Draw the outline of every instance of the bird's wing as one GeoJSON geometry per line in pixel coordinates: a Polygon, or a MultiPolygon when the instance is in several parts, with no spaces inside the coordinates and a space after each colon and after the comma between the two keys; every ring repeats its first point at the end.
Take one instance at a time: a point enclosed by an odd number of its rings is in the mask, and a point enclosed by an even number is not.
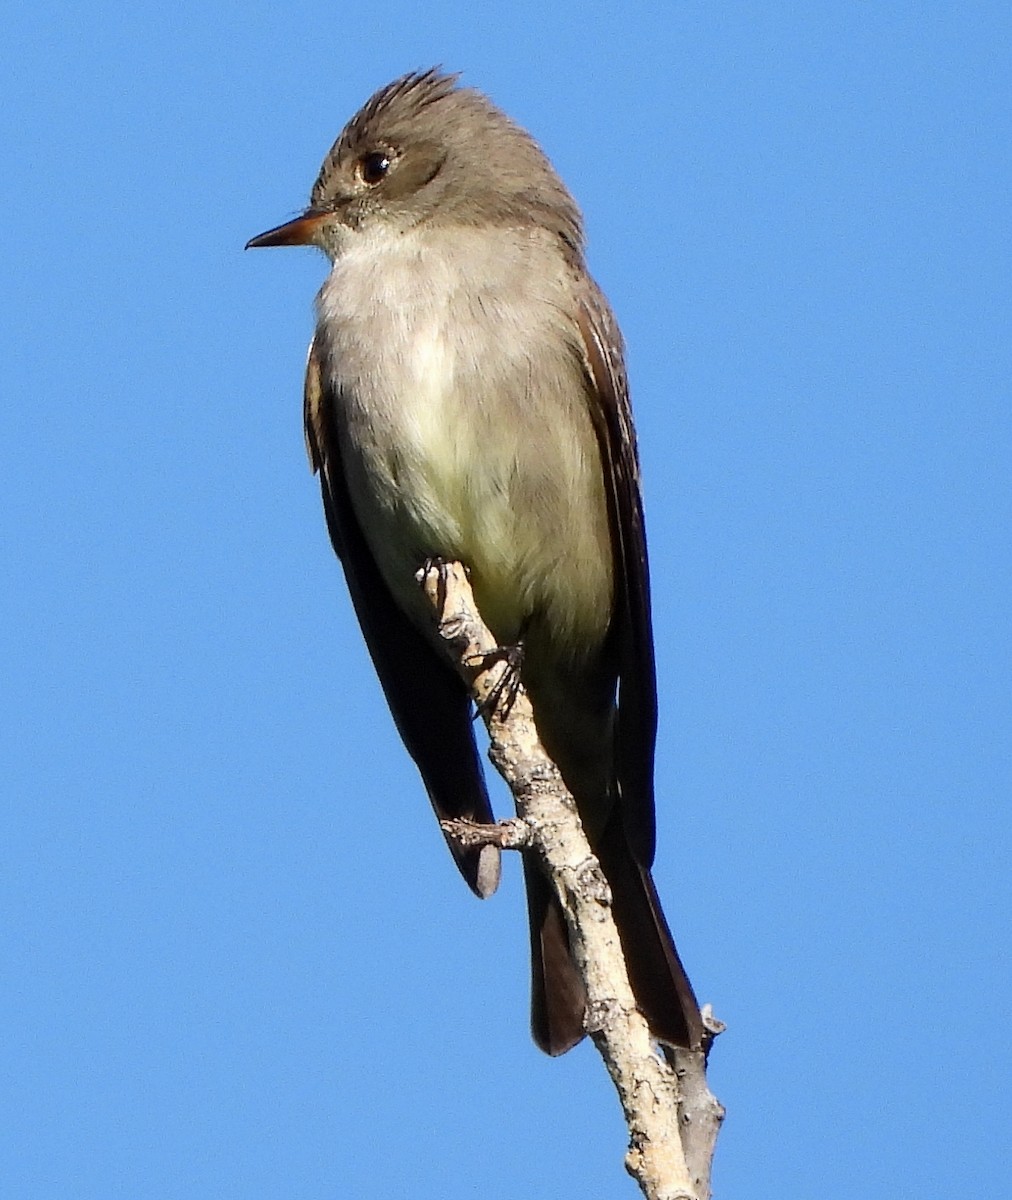
{"type": "Polygon", "coordinates": [[[616,638],[619,672],[616,767],[622,801],[623,818],[630,846],[639,865],[649,867],[653,861],[655,842],[653,775],[657,719],[656,680],[652,630],[648,563],[640,483],[640,473],[621,335],[608,303],[595,283],[587,277],[579,298],[578,318],[590,384],[590,405],[600,448],[608,501],[616,585],[616,612],[612,635],[616,638]]]}
{"type": "MultiPolygon", "coordinates": [[[[450,665],[411,623],[394,599],[383,580],[354,513],[342,465],[335,423],[335,404],[316,338],[309,348],[304,403],[305,435],[311,466],[319,474],[328,529],[335,550],[341,561],[359,623],[400,735],[419,770],[439,820],[457,818],[491,824],[493,816],[474,739],[468,690],[450,665]]],[[[463,876],[479,897],[494,892],[499,880],[499,852],[493,847],[465,850],[448,837],[449,847],[463,876]]]]}

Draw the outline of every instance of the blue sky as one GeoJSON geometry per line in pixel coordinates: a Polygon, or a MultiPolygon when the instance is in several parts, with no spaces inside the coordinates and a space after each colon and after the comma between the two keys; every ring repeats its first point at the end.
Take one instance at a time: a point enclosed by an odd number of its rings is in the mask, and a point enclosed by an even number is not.
{"type": "Polygon", "coordinates": [[[496,899],[478,904],[458,880],[374,682],[327,539],[299,428],[302,364],[324,260],[307,251],[242,254],[246,239],[301,209],[321,159],[345,120],[380,83],[433,62],[462,71],[540,138],[585,210],[593,266],[627,333],[652,555],[661,697],[659,887],[698,992],[730,1026],[712,1054],[711,1083],[729,1110],[714,1172],[718,1195],[793,1198],[920,1195],[998,1195],[1008,1183],[1010,673],[1010,14],[1007,4],[482,4],[67,6],[43,2],[8,12],[0,61],[2,235],[0,521],[7,583],[0,593],[2,832],[0,839],[0,1192],[6,1200],[222,1198],[632,1196],[617,1105],[591,1048],[550,1062],[528,1040],[525,930],[516,862],[496,899]]]}

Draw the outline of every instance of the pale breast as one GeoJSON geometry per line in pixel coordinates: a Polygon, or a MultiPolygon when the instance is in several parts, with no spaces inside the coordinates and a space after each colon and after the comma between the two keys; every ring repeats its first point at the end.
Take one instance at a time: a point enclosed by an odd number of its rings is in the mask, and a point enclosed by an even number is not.
{"type": "Polygon", "coordinates": [[[545,621],[562,643],[597,644],[604,636],[611,610],[612,564],[600,456],[586,401],[586,388],[564,263],[551,246],[519,232],[493,240],[466,230],[395,236],[361,235],[338,261],[317,300],[320,333],[339,406],[342,453],[358,518],[388,583],[405,605],[421,610],[412,574],[428,554],[460,559],[470,567],[479,607],[500,640],[515,640],[530,617],[545,621]]]}

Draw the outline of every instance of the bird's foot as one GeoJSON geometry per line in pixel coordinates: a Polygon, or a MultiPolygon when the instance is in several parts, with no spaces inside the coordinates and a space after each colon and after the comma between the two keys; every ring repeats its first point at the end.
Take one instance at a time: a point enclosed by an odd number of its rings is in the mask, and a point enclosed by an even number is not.
{"type": "Polygon", "coordinates": [[[484,671],[498,663],[503,663],[505,667],[484,698],[476,704],[476,715],[486,719],[496,716],[503,720],[509,713],[521,689],[521,671],[524,655],[523,644],[502,646],[483,654],[472,657],[467,665],[478,671],[484,671]]]}

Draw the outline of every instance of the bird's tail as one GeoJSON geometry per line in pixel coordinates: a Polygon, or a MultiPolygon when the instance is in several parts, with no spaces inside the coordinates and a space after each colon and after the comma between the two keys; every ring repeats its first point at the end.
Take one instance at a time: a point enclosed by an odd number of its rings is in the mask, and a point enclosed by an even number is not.
{"type": "MultiPolygon", "coordinates": [[[[627,965],[633,993],[655,1039],[671,1045],[699,1048],[703,1034],[703,1025],[693,989],[676,950],[649,870],[634,860],[617,808],[594,849],[612,893],[613,911],[627,965]]],[[[584,1037],[585,990],[571,958],[567,928],[561,907],[537,865],[524,859],[531,938],[532,968],[532,1032],[536,1043],[548,1054],[560,1055],[584,1037]]]]}

